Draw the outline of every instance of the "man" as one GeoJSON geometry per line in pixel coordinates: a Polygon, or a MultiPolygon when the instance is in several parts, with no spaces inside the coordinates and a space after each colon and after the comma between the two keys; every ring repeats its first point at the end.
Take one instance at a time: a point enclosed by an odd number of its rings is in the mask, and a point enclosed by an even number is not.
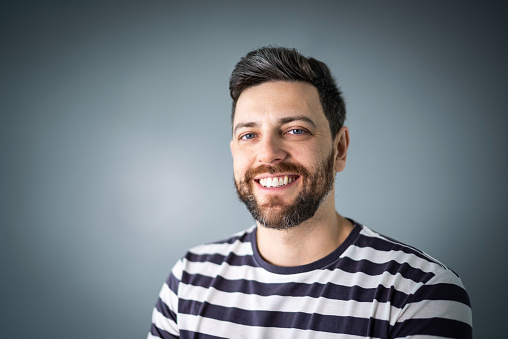
{"type": "Polygon", "coordinates": [[[335,211],[334,174],[345,169],[349,140],[349,130],[344,126],[345,106],[342,97],[326,65],[312,58],[306,58],[294,49],[267,47],[250,52],[236,65],[230,80],[230,92],[233,100],[231,153],[233,157],[234,179],[239,198],[244,202],[256,221],[256,225],[225,240],[191,249],[174,267],[162,289],[153,312],[152,325],[148,338],[440,338],[472,338],[472,324],[469,298],[459,278],[445,266],[422,252],[381,235],[335,211]]]}

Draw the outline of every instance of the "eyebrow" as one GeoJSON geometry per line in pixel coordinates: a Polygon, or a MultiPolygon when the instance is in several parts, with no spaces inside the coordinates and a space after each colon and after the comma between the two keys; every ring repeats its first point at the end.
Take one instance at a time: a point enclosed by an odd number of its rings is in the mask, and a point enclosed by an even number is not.
{"type": "MultiPolygon", "coordinates": [[[[307,123],[313,127],[314,128],[316,128],[316,125],[313,120],[305,116],[288,116],[290,117],[285,117],[278,120],[278,123],[281,125],[296,121],[303,121],[307,123]]],[[[234,128],[233,133],[236,134],[238,129],[243,128],[255,127],[259,126],[259,122],[244,122],[246,123],[241,123],[237,124],[234,128]]]]}
{"type": "Polygon", "coordinates": [[[233,132],[233,134],[236,134],[238,129],[247,127],[255,127],[259,125],[259,123],[255,122],[248,122],[244,123],[240,123],[235,126],[233,132]]]}
{"type": "Polygon", "coordinates": [[[307,123],[313,127],[314,128],[316,128],[316,125],[313,120],[305,116],[289,116],[291,117],[286,117],[279,119],[279,123],[282,125],[285,124],[295,121],[303,121],[307,123]]]}

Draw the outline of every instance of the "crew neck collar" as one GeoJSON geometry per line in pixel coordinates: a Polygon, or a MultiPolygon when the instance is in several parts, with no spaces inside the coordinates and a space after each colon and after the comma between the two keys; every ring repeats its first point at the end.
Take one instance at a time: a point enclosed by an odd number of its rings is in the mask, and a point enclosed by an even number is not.
{"type": "Polygon", "coordinates": [[[337,260],[342,254],[355,240],[358,236],[363,226],[353,220],[348,218],[353,223],[354,227],[344,242],[332,252],[326,256],[314,262],[305,265],[288,267],[278,266],[272,264],[263,259],[258,250],[257,241],[257,227],[254,227],[252,231],[249,235],[249,239],[252,245],[253,254],[256,261],[261,267],[270,272],[277,274],[293,274],[302,273],[325,268],[337,260]]]}

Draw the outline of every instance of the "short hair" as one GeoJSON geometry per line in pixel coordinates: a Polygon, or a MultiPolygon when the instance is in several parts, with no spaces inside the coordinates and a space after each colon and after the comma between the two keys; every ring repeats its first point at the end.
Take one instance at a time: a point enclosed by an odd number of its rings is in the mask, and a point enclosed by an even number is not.
{"type": "Polygon", "coordinates": [[[316,87],[324,113],[329,123],[332,137],[335,137],[344,123],[346,115],[345,104],[342,94],[336,84],[335,80],[326,64],[311,57],[307,58],[294,48],[276,47],[269,46],[253,50],[244,56],[235,66],[230,78],[229,85],[230,94],[233,101],[232,105],[231,124],[233,124],[237,101],[243,91],[248,88],[267,82],[285,81],[294,82],[300,81],[308,83],[316,87]]]}

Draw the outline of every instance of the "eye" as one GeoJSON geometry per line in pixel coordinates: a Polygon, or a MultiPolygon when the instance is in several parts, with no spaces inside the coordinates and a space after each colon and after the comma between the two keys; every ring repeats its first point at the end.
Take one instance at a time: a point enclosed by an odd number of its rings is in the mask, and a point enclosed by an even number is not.
{"type": "Polygon", "coordinates": [[[301,135],[306,133],[306,131],[302,129],[292,129],[287,132],[289,134],[297,135],[301,135]]]}
{"type": "Polygon", "coordinates": [[[253,133],[248,133],[241,135],[239,139],[242,140],[249,140],[254,138],[257,136],[253,133]]]}

